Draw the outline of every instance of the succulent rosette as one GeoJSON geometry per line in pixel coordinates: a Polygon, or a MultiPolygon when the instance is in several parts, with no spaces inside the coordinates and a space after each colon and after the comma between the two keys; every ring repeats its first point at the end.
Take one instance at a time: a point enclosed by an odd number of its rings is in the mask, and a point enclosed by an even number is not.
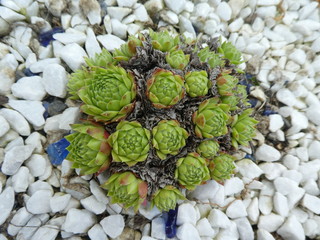
{"type": "Polygon", "coordinates": [[[219,150],[220,147],[217,141],[213,140],[204,140],[206,141],[202,141],[197,148],[197,152],[203,157],[207,159],[213,159],[216,155],[219,150]]]}
{"type": "Polygon", "coordinates": [[[219,53],[221,53],[222,54],[224,58],[228,59],[230,62],[231,63],[237,65],[243,62],[242,60],[241,62],[241,52],[237,50],[235,46],[230,42],[223,42],[219,48],[218,49],[219,53]]]}
{"type": "Polygon", "coordinates": [[[101,53],[96,53],[94,58],[86,58],[85,60],[86,64],[90,67],[105,67],[115,62],[112,55],[108,50],[104,49],[103,48],[101,53]]]}
{"type": "Polygon", "coordinates": [[[73,162],[72,167],[80,169],[80,174],[84,175],[103,171],[109,167],[111,161],[110,156],[111,150],[107,140],[109,136],[108,132],[101,126],[97,124],[91,123],[84,123],[82,124],[75,124],[71,125],[73,133],[64,138],[71,143],[67,148],[69,152],[66,159],[73,162]]]}
{"type": "Polygon", "coordinates": [[[131,122],[123,121],[118,124],[116,129],[117,131],[111,134],[108,140],[109,143],[112,148],[112,157],[114,162],[125,162],[128,166],[132,166],[139,162],[145,161],[148,155],[150,147],[149,140],[150,142],[150,131],[142,127],[140,123],[136,121],[131,122]]]}
{"type": "Polygon", "coordinates": [[[151,204],[152,208],[155,205],[159,210],[164,211],[168,211],[172,209],[175,209],[177,201],[181,199],[182,200],[186,199],[185,198],[182,194],[176,187],[169,185],[168,185],[163,188],[158,190],[153,196],[151,204]]]}
{"type": "Polygon", "coordinates": [[[92,68],[88,77],[84,79],[85,83],[84,85],[77,93],[79,97],[84,103],[81,107],[81,110],[85,113],[91,116],[94,120],[98,121],[111,122],[118,121],[126,117],[132,110],[134,106],[134,101],[136,94],[136,86],[134,82],[134,78],[132,74],[126,72],[123,68],[117,66],[109,65],[105,68],[92,68]]]}
{"type": "Polygon", "coordinates": [[[143,41],[143,37],[140,33],[139,38],[137,38],[133,36],[129,36],[128,42],[124,44],[122,44],[120,48],[115,50],[113,53],[113,56],[115,60],[120,61],[127,61],[136,54],[136,47],[138,46],[142,46],[142,43],[141,38],[143,41]]]}
{"type": "Polygon", "coordinates": [[[186,157],[178,159],[175,172],[175,178],[178,180],[179,184],[186,188],[186,189],[191,190],[195,189],[195,187],[205,182],[210,179],[210,175],[206,160],[203,158],[197,153],[189,153],[186,157]]]}
{"type": "Polygon", "coordinates": [[[252,109],[247,109],[244,111],[239,115],[235,115],[231,126],[232,138],[232,145],[237,149],[239,144],[244,146],[248,146],[248,144],[252,139],[255,136],[256,128],[255,128],[258,121],[251,117],[250,116],[252,113],[252,109]]]}
{"type": "Polygon", "coordinates": [[[175,155],[178,154],[180,149],[186,145],[186,140],[188,137],[188,132],[180,126],[179,122],[175,120],[161,120],[152,130],[152,136],[153,134],[152,142],[153,146],[156,150],[157,154],[160,159],[165,159],[167,156],[167,154],[175,155]]]}
{"type": "Polygon", "coordinates": [[[169,108],[176,104],[183,98],[185,93],[184,86],[184,82],[181,76],[171,73],[173,72],[162,69],[158,69],[153,72],[152,76],[148,79],[147,84],[147,90],[146,94],[149,99],[152,103],[154,107],[159,108],[169,108]]]}
{"type": "Polygon", "coordinates": [[[226,104],[218,103],[220,99],[216,98],[211,98],[202,102],[199,106],[198,110],[193,115],[192,119],[195,126],[195,131],[196,135],[200,138],[211,138],[220,136],[225,135],[228,131],[227,125],[229,121],[230,117],[229,112],[230,106],[226,104]]]}
{"type": "Polygon", "coordinates": [[[210,51],[209,47],[206,47],[202,49],[198,52],[198,56],[201,62],[207,62],[210,66],[212,68],[219,67],[217,66],[221,66],[225,63],[224,62],[217,53],[210,51]]]}
{"type": "Polygon", "coordinates": [[[222,74],[216,79],[217,83],[218,91],[221,96],[232,96],[234,92],[236,89],[238,83],[238,79],[235,77],[228,74],[222,74]]]}
{"type": "Polygon", "coordinates": [[[190,97],[198,97],[205,96],[208,92],[209,89],[211,85],[211,83],[208,78],[208,75],[206,71],[194,71],[192,72],[188,72],[185,76],[185,85],[186,91],[190,97]]]}
{"type": "Polygon", "coordinates": [[[210,174],[211,178],[217,181],[222,181],[230,178],[233,173],[234,167],[235,169],[234,163],[235,157],[232,156],[228,154],[221,154],[210,161],[209,166],[210,174]]]}
{"type": "Polygon", "coordinates": [[[121,173],[116,173],[112,174],[110,178],[103,184],[102,183],[101,187],[108,190],[108,194],[111,198],[111,203],[118,203],[122,204],[126,208],[133,207],[137,211],[139,207],[147,197],[147,192],[148,188],[147,183],[142,180],[138,178],[131,172],[125,172],[121,173]]]}
{"type": "Polygon", "coordinates": [[[152,39],[151,41],[153,48],[159,50],[163,52],[167,52],[172,50],[178,48],[178,43],[179,45],[180,41],[178,34],[176,37],[171,36],[169,32],[168,31],[156,32],[155,32],[150,29],[149,32],[150,38],[152,39]]]}
{"type": "Polygon", "coordinates": [[[167,53],[166,58],[167,63],[169,63],[172,68],[183,70],[189,62],[190,56],[191,55],[185,55],[183,51],[181,50],[174,50],[172,51],[167,53]]]}

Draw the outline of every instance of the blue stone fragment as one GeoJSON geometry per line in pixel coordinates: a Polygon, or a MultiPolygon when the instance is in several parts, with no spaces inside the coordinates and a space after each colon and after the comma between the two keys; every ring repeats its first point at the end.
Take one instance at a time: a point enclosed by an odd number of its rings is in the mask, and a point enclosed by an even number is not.
{"type": "Polygon", "coordinates": [[[37,76],[40,74],[36,73],[34,73],[29,69],[31,68],[26,68],[26,70],[25,68],[23,72],[24,74],[24,75],[29,77],[33,76],[37,76]]]}
{"type": "Polygon", "coordinates": [[[71,144],[64,138],[62,138],[62,139],[56,142],[49,145],[47,149],[47,153],[52,164],[55,165],[60,165],[64,159],[65,159],[69,152],[66,148],[71,144]]]}
{"type": "Polygon", "coordinates": [[[47,47],[50,43],[51,41],[56,40],[53,37],[54,34],[58,33],[62,33],[65,31],[60,27],[56,27],[48,31],[40,33],[39,37],[39,41],[42,46],[47,47]]]}
{"type": "Polygon", "coordinates": [[[263,116],[268,116],[273,114],[277,114],[278,113],[274,111],[268,107],[266,107],[262,113],[263,116]]]}
{"type": "Polygon", "coordinates": [[[246,154],[244,158],[249,159],[253,161],[255,161],[255,159],[253,155],[251,154],[246,154]]]}
{"type": "Polygon", "coordinates": [[[248,103],[249,102],[251,106],[251,107],[255,107],[258,102],[258,100],[256,99],[249,99],[248,103]]]}
{"type": "Polygon", "coordinates": [[[242,85],[246,86],[246,90],[247,94],[250,94],[250,89],[253,85],[252,84],[247,82],[246,80],[243,80],[238,83],[241,85],[242,85]]]}
{"type": "Polygon", "coordinates": [[[45,113],[44,111],[43,116],[46,120],[49,116],[49,114],[48,110],[49,106],[49,102],[45,101],[44,100],[42,104],[45,109],[45,113]]]}
{"type": "Polygon", "coordinates": [[[174,238],[176,236],[177,226],[176,224],[178,211],[178,204],[174,210],[172,209],[168,211],[170,212],[166,212],[165,217],[166,217],[165,232],[167,237],[170,238],[174,238]]]}

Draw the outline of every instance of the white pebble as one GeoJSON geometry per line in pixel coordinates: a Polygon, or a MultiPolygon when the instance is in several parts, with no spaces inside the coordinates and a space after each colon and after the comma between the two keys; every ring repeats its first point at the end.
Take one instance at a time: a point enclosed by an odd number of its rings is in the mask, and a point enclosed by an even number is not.
{"type": "Polygon", "coordinates": [[[140,207],[139,209],[139,213],[145,217],[146,218],[150,220],[154,219],[157,216],[161,214],[161,213],[157,207],[153,207],[151,210],[148,205],[144,207],[140,207]]]}
{"type": "Polygon", "coordinates": [[[197,186],[195,190],[191,192],[191,194],[190,196],[200,200],[205,200],[214,198],[216,193],[217,192],[219,188],[219,184],[215,181],[213,180],[209,180],[211,181],[207,181],[206,184],[201,185],[197,186]]]}
{"type": "Polygon", "coordinates": [[[258,228],[259,229],[264,229],[268,231],[269,232],[273,232],[277,230],[283,223],[284,221],[284,217],[281,216],[273,213],[269,214],[271,215],[262,215],[259,217],[258,228]]]}
{"type": "Polygon", "coordinates": [[[147,22],[149,20],[149,16],[146,9],[144,5],[142,5],[140,6],[134,10],[134,14],[136,18],[137,21],[143,22],[147,22]]]}
{"type": "Polygon", "coordinates": [[[277,230],[277,232],[283,239],[288,240],[303,240],[305,239],[305,235],[304,230],[301,224],[297,219],[297,218],[293,216],[289,216],[291,217],[288,217],[284,224],[277,230]]]}
{"type": "Polygon", "coordinates": [[[264,229],[258,229],[257,232],[257,240],[275,240],[275,239],[269,232],[264,229]]]}
{"type": "Polygon", "coordinates": [[[40,128],[44,125],[45,121],[43,115],[45,111],[45,109],[40,101],[22,100],[9,100],[9,101],[8,105],[19,112],[36,128],[40,128]]]}
{"type": "Polygon", "coordinates": [[[245,21],[241,18],[237,18],[237,19],[233,21],[233,22],[229,24],[228,29],[231,32],[235,32],[239,31],[242,26],[244,22],[245,21]]]}
{"type": "Polygon", "coordinates": [[[221,2],[218,6],[216,10],[217,14],[221,19],[225,21],[229,21],[231,18],[232,10],[228,4],[229,3],[224,2],[221,2]]]}
{"type": "Polygon", "coordinates": [[[121,234],[123,230],[125,225],[124,220],[122,215],[118,214],[114,215],[113,215],[106,217],[100,221],[100,223],[102,226],[106,234],[112,238],[116,238],[117,237],[121,234]]]}
{"type": "Polygon", "coordinates": [[[63,113],[61,115],[59,119],[59,128],[65,130],[71,130],[70,124],[71,124],[75,123],[78,119],[80,115],[80,112],[78,107],[70,107],[66,109],[65,109],[63,113]]]}
{"type": "Polygon", "coordinates": [[[81,210],[73,208],[68,211],[65,222],[62,226],[62,229],[67,232],[70,232],[75,234],[82,233],[87,233],[90,228],[96,223],[96,219],[95,215],[90,212],[89,211],[84,209],[81,210]]]}
{"type": "Polygon", "coordinates": [[[33,236],[32,235],[32,240],[40,240],[44,239],[44,238],[48,240],[52,240],[56,239],[57,235],[59,234],[59,230],[56,226],[48,225],[44,225],[37,229],[33,236]]]}
{"type": "Polygon", "coordinates": [[[43,84],[45,89],[50,95],[62,98],[64,98],[66,95],[67,82],[68,82],[67,74],[64,68],[59,64],[51,64],[44,68],[43,75],[43,84]]]}
{"type": "Polygon", "coordinates": [[[161,14],[162,19],[167,22],[173,25],[177,24],[179,23],[179,19],[177,14],[172,11],[168,10],[161,14]]]}
{"type": "Polygon", "coordinates": [[[103,203],[98,201],[96,197],[92,195],[88,197],[80,200],[81,203],[83,207],[97,215],[103,213],[106,209],[106,205],[103,203]]]}
{"type": "Polygon", "coordinates": [[[50,204],[50,200],[52,196],[52,192],[49,190],[38,190],[28,199],[26,203],[26,207],[29,212],[33,214],[40,214],[47,213],[51,212],[50,204]]]}
{"type": "Polygon", "coordinates": [[[297,187],[294,191],[290,193],[286,196],[288,200],[288,204],[289,208],[290,209],[294,208],[304,195],[305,194],[305,190],[303,188],[297,187]]]}
{"type": "Polygon", "coordinates": [[[117,2],[118,6],[123,7],[133,7],[134,5],[137,1],[138,0],[117,0],[117,2]]]}
{"type": "Polygon", "coordinates": [[[110,51],[120,48],[121,45],[125,43],[123,40],[118,37],[111,34],[107,34],[105,35],[101,35],[97,36],[98,41],[103,45],[103,47],[110,51]]]}
{"type": "Polygon", "coordinates": [[[64,33],[57,33],[53,35],[53,38],[57,40],[65,45],[75,43],[82,45],[85,41],[86,39],[86,35],[84,33],[78,32],[74,32],[70,33],[66,32],[64,33]]]}
{"type": "Polygon", "coordinates": [[[290,193],[294,192],[297,188],[298,184],[294,181],[288,178],[282,177],[280,177],[276,179],[275,178],[274,185],[277,191],[284,195],[288,195],[290,193]]]}
{"type": "Polygon", "coordinates": [[[163,218],[159,217],[155,218],[154,218],[151,223],[151,237],[158,239],[164,239],[166,238],[165,229],[165,222],[163,218]]]}
{"type": "Polygon", "coordinates": [[[237,161],[236,164],[238,170],[243,177],[248,177],[246,178],[253,179],[259,177],[263,172],[252,160],[248,159],[242,159],[244,160],[237,161]]]}
{"type": "Polygon", "coordinates": [[[193,26],[191,21],[187,18],[181,15],[179,17],[179,23],[180,31],[181,33],[185,33],[185,32],[189,33],[190,36],[190,33],[193,37],[191,38],[195,38],[196,34],[196,33],[193,26]]]}
{"type": "Polygon", "coordinates": [[[42,100],[46,94],[46,92],[42,83],[43,83],[42,78],[38,76],[33,76],[31,77],[24,77],[20,79],[15,83],[11,86],[11,88],[12,92],[15,97],[24,99],[29,100],[42,100]]]}
{"type": "Polygon", "coordinates": [[[305,114],[302,113],[298,111],[294,110],[293,111],[291,115],[291,121],[292,127],[288,129],[287,134],[287,135],[291,135],[299,132],[303,129],[307,128],[309,125],[308,119],[305,114]]]}
{"type": "Polygon", "coordinates": [[[14,205],[15,200],[15,196],[14,191],[12,187],[6,187],[0,194],[0,213],[1,211],[0,218],[0,225],[2,225],[6,220],[9,216],[14,205]]]}
{"type": "Polygon", "coordinates": [[[43,72],[44,68],[48,66],[50,64],[55,64],[53,63],[60,64],[60,59],[58,58],[48,58],[46,59],[40,60],[30,65],[30,70],[34,73],[39,73],[43,72]]]}
{"type": "Polygon", "coordinates": [[[266,49],[265,46],[262,45],[258,43],[256,43],[252,42],[254,43],[249,43],[245,49],[244,48],[244,52],[250,54],[254,56],[261,57],[264,55],[266,49]]]}
{"type": "Polygon", "coordinates": [[[210,13],[211,9],[208,3],[204,2],[200,2],[202,3],[199,3],[195,5],[194,14],[195,16],[200,17],[206,16],[210,13]]]}
{"type": "Polygon", "coordinates": [[[308,179],[304,184],[303,188],[308,194],[316,196],[320,194],[320,191],[318,186],[315,180],[311,179],[308,179]]]}
{"type": "Polygon", "coordinates": [[[96,181],[92,180],[90,182],[90,190],[94,196],[95,196],[98,201],[104,203],[104,204],[108,204],[109,202],[109,200],[104,190],[100,187],[96,181]]]}
{"type": "Polygon", "coordinates": [[[180,239],[186,239],[201,240],[201,239],[197,230],[191,223],[184,223],[184,224],[178,227],[177,230],[177,237],[180,239]]]}
{"type": "Polygon", "coordinates": [[[60,17],[62,12],[66,7],[67,5],[65,0],[46,0],[45,3],[45,4],[48,9],[50,13],[56,17],[60,17]]]}
{"type": "Polygon", "coordinates": [[[320,214],[320,198],[313,196],[309,194],[305,194],[305,195],[302,201],[302,205],[308,209],[316,214],[320,214]]]}
{"type": "Polygon", "coordinates": [[[201,219],[197,222],[196,227],[198,231],[200,236],[203,237],[213,238],[216,234],[215,230],[212,228],[207,218],[202,218],[204,219],[201,219]]]}
{"type": "Polygon", "coordinates": [[[228,207],[226,211],[226,215],[230,218],[235,219],[233,218],[238,218],[247,216],[246,208],[244,204],[241,200],[235,200],[235,201],[231,203],[228,207]]]}
{"type": "Polygon", "coordinates": [[[231,221],[229,227],[225,229],[220,229],[219,232],[215,238],[215,239],[220,240],[224,240],[235,239],[233,240],[239,239],[239,235],[236,223],[233,221],[231,221]]]}
{"type": "Polygon", "coordinates": [[[190,223],[194,225],[195,225],[198,219],[197,218],[197,213],[194,207],[189,203],[184,203],[179,206],[177,218],[177,224],[178,226],[183,224],[186,223],[190,223]]]}
{"type": "Polygon", "coordinates": [[[111,19],[118,19],[120,21],[132,11],[130,8],[116,7],[109,7],[107,8],[108,14],[109,15],[111,19]]]}
{"type": "Polygon", "coordinates": [[[296,103],[296,99],[292,92],[289,90],[285,88],[282,88],[284,89],[280,89],[277,93],[276,96],[279,101],[287,105],[288,106],[294,106],[296,103]]]}
{"type": "Polygon", "coordinates": [[[256,151],[255,154],[256,159],[258,160],[270,162],[276,161],[280,159],[281,157],[281,155],[279,151],[273,147],[269,145],[265,144],[264,144],[260,146],[259,146],[256,151]]]}
{"type": "Polygon", "coordinates": [[[238,218],[234,220],[233,220],[237,225],[237,227],[240,237],[241,240],[254,240],[254,233],[251,225],[247,218],[243,217],[244,218],[238,218]]]}
{"type": "Polygon", "coordinates": [[[174,1],[168,0],[166,0],[164,1],[167,7],[171,10],[178,14],[184,10],[186,4],[186,0],[178,0],[174,1]]]}
{"type": "Polygon", "coordinates": [[[209,222],[213,228],[227,228],[230,226],[230,222],[229,218],[225,215],[225,213],[218,209],[212,209],[209,214],[207,218],[209,222]]]}
{"type": "Polygon", "coordinates": [[[50,198],[50,206],[51,210],[53,213],[60,212],[66,208],[70,201],[71,197],[71,195],[70,194],[66,194],[57,192],[57,193],[53,194],[55,195],[51,197],[53,198],[50,198]]]}
{"type": "Polygon", "coordinates": [[[46,159],[42,156],[44,155],[37,154],[33,154],[25,163],[25,165],[29,168],[30,172],[34,177],[38,177],[44,174],[46,166],[46,159]]]}
{"type": "Polygon", "coordinates": [[[314,40],[311,46],[311,50],[316,53],[320,52],[320,38],[316,38],[318,39],[314,40]]]}
{"type": "Polygon", "coordinates": [[[127,35],[127,25],[126,25],[122,23],[117,19],[111,19],[112,31],[112,33],[120,38],[125,39],[127,35]]]}
{"type": "Polygon", "coordinates": [[[239,193],[244,189],[244,185],[243,181],[239,178],[238,177],[234,177],[230,179],[227,179],[224,184],[225,195],[228,196],[239,193]]]}
{"type": "Polygon", "coordinates": [[[21,166],[23,167],[20,167],[17,173],[12,176],[12,185],[16,193],[18,193],[25,192],[29,185],[29,170],[27,167],[21,166]]]}
{"type": "Polygon", "coordinates": [[[24,226],[26,225],[33,215],[27,211],[25,207],[22,207],[15,213],[12,219],[8,228],[8,233],[12,236],[14,236],[21,230],[22,226],[24,226]],[[19,227],[17,226],[21,226],[21,227],[19,227]]]}
{"type": "Polygon", "coordinates": [[[93,28],[87,28],[87,38],[85,44],[85,48],[89,57],[91,58],[95,57],[95,54],[99,54],[102,51],[100,46],[96,38],[95,34],[92,29],[93,28]]]}
{"type": "MultiPolygon", "coordinates": [[[[10,126],[6,119],[1,115],[0,114],[0,137],[4,136],[10,129],[10,126]]],[[[0,113],[1,114],[1,111],[0,113]]]]}
{"type": "Polygon", "coordinates": [[[248,217],[250,220],[251,221],[255,224],[258,222],[259,214],[260,216],[259,205],[258,198],[256,197],[254,198],[253,198],[251,202],[247,208],[248,217]]]}
{"type": "Polygon", "coordinates": [[[12,10],[6,7],[0,6],[0,17],[4,19],[6,22],[11,23],[17,22],[23,20],[25,20],[26,17],[20,14],[19,14],[12,10]]]}
{"type": "Polygon", "coordinates": [[[91,240],[106,240],[108,239],[107,236],[104,231],[101,225],[99,224],[95,224],[88,232],[88,236],[89,236],[91,240]]]}
{"type": "Polygon", "coordinates": [[[272,202],[272,198],[269,196],[260,195],[259,200],[259,210],[260,210],[262,214],[267,215],[271,213],[273,206],[272,202]]]}
{"type": "Polygon", "coordinates": [[[305,63],[307,55],[306,57],[306,52],[301,49],[296,49],[288,56],[289,58],[290,59],[301,65],[303,65],[305,63]]]}
{"type": "Polygon", "coordinates": [[[22,146],[17,146],[13,147],[7,152],[5,154],[1,170],[4,174],[8,175],[12,175],[16,173],[22,164],[26,159],[30,157],[34,149],[34,146],[29,145],[26,145],[22,146]]]}
{"type": "Polygon", "coordinates": [[[319,152],[320,146],[320,141],[312,141],[312,142],[309,147],[308,150],[308,152],[310,160],[317,159],[319,159],[320,157],[320,150],[319,152]]]}
{"type": "Polygon", "coordinates": [[[269,116],[270,121],[269,124],[269,129],[271,132],[275,132],[283,127],[284,123],[284,122],[281,115],[277,114],[273,114],[269,116]]]}
{"type": "Polygon", "coordinates": [[[287,217],[289,213],[289,210],[287,198],[285,196],[278,192],[277,191],[273,197],[273,203],[275,211],[275,212],[284,217],[287,217]]]}
{"type": "Polygon", "coordinates": [[[91,25],[100,24],[101,22],[101,8],[99,2],[96,0],[92,0],[88,1],[89,0],[81,2],[86,4],[80,4],[80,7],[85,15],[86,15],[91,25]]]}
{"type": "Polygon", "coordinates": [[[73,43],[65,46],[61,48],[60,55],[61,59],[70,67],[72,71],[74,71],[78,69],[83,65],[85,64],[84,57],[87,57],[87,55],[83,48],[78,45],[79,44],[73,43]]]}

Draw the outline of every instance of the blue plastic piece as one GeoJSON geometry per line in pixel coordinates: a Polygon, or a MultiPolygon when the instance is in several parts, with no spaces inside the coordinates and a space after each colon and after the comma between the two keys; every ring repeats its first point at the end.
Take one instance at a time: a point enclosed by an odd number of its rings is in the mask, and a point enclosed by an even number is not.
{"type": "Polygon", "coordinates": [[[247,94],[250,94],[250,89],[253,85],[249,83],[245,80],[243,80],[238,83],[241,85],[242,85],[246,86],[246,90],[247,94]]]}
{"type": "Polygon", "coordinates": [[[258,100],[256,99],[249,99],[249,101],[248,101],[250,104],[252,108],[256,106],[258,102],[258,100]]]}
{"type": "Polygon", "coordinates": [[[176,236],[177,228],[176,222],[177,220],[178,208],[178,204],[174,210],[168,210],[170,211],[165,213],[166,216],[165,231],[167,237],[170,238],[174,238],[176,236]]]}
{"type": "Polygon", "coordinates": [[[60,165],[64,159],[65,159],[69,152],[66,148],[71,144],[64,138],[63,138],[57,142],[50,144],[47,149],[47,152],[50,160],[53,165],[60,165]]]}
{"type": "Polygon", "coordinates": [[[65,31],[60,27],[56,27],[48,31],[40,33],[39,38],[40,44],[45,47],[47,47],[50,43],[51,41],[56,40],[53,37],[54,34],[58,33],[62,33],[65,31]]]}
{"type": "Polygon", "coordinates": [[[253,155],[251,154],[246,154],[244,158],[249,159],[253,161],[255,161],[255,159],[253,155]]]}
{"type": "Polygon", "coordinates": [[[49,112],[48,111],[49,105],[50,103],[46,101],[45,102],[44,100],[42,104],[45,109],[45,113],[44,111],[43,116],[46,120],[49,116],[49,112]]]}

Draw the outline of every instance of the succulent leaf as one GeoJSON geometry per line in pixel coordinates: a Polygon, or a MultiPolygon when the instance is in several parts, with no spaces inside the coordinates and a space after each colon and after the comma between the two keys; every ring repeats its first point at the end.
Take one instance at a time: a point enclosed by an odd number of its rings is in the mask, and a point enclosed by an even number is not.
{"type": "Polygon", "coordinates": [[[196,133],[199,138],[211,138],[220,136],[225,135],[228,131],[227,124],[230,118],[229,111],[229,106],[225,104],[218,104],[217,98],[211,98],[206,100],[199,105],[199,110],[194,113],[193,118],[193,122],[195,125],[195,129],[196,133]]]}
{"type": "Polygon", "coordinates": [[[114,50],[113,55],[114,59],[118,61],[129,61],[136,53],[136,47],[141,46],[142,46],[142,40],[141,42],[142,37],[140,34],[139,38],[137,38],[133,36],[129,36],[128,41],[127,43],[122,44],[120,48],[114,50]]]}
{"type": "Polygon", "coordinates": [[[215,53],[211,51],[210,51],[209,47],[206,47],[202,49],[198,52],[198,56],[201,62],[207,62],[211,68],[213,68],[224,65],[224,61],[218,56],[220,55],[215,53]]]}
{"type": "Polygon", "coordinates": [[[149,145],[150,135],[150,131],[142,127],[140,123],[136,121],[131,122],[125,121],[121,121],[117,127],[117,131],[110,135],[108,142],[112,148],[112,156],[114,162],[125,162],[128,166],[132,166],[139,162],[143,161],[147,158],[150,147],[149,145]]]}
{"type": "Polygon", "coordinates": [[[82,124],[73,124],[71,127],[75,132],[65,137],[71,144],[66,148],[69,152],[66,159],[73,162],[72,168],[80,168],[80,173],[84,175],[99,172],[109,167],[111,161],[110,157],[111,151],[110,146],[107,141],[109,136],[108,132],[101,126],[96,124],[88,123],[82,124]]]}
{"type": "Polygon", "coordinates": [[[164,211],[168,211],[171,209],[175,209],[177,202],[177,200],[181,199],[184,200],[185,198],[179,190],[173,186],[169,185],[168,185],[163,188],[158,190],[153,196],[151,204],[152,208],[155,205],[159,210],[164,211]]]}
{"type": "Polygon", "coordinates": [[[183,86],[184,82],[181,76],[171,73],[173,72],[162,69],[158,69],[154,71],[151,77],[147,82],[147,90],[146,94],[149,99],[153,104],[154,107],[159,108],[167,108],[171,107],[179,102],[184,96],[185,91],[183,86]]]}
{"type": "Polygon", "coordinates": [[[186,130],[180,127],[180,125],[177,121],[171,120],[162,120],[152,129],[152,133],[153,137],[152,139],[153,147],[156,149],[158,157],[161,159],[165,159],[167,156],[167,154],[176,155],[180,149],[186,145],[186,139],[188,138],[188,134],[186,130]]]}
{"type": "Polygon", "coordinates": [[[101,53],[96,53],[94,58],[85,58],[85,60],[86,64],[90,67],[105,67],[109,64],[115,63],[114,62],[114,60],[111,54],[108,50],[104,49],[103,48],[101,53]]]}
{"type": "Polygon", "coordinates": [[[221,96],[232,96],[236,89],[238,83],[238,79],[237,78],[227,74],[222,74],[216,79],[217,83],[218,91],[221,96]]]}
{"type": "Polygon", "coordinates": [[[203,158],[197,153],[189,153],[186,157],[178,159],[177,164],[177,166],[175,172],[175,178],[178,180],[179,184],[186,188],[186,189],[191,190],[195,189],[195,187],[201,184],[210,179],[210,175],[206,160],[203,158]]]}
{"type": "Polygon", "coordinates": [[[135,176],[132,172],[124,172],[122,173],[114,173],[105,183],[101,185],[101,187],[108,190],[108,196],[110,196],[113,203],[117,203],[122,204],[126,208],[133,207],[136,212],[139,207],[146,197],[147,188],[147,184],[143,181],[135,176]]]}

